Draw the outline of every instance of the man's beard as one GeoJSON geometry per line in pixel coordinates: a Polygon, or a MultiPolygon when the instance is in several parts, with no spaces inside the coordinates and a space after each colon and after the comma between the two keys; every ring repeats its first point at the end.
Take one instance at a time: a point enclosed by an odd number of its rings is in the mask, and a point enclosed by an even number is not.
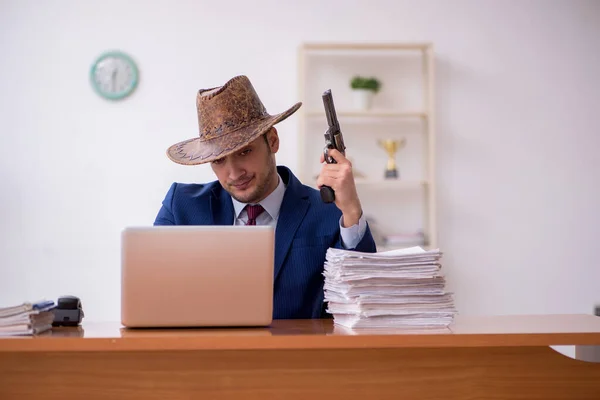
{"type": "Polygon", "coordinates": [[[273,179],[273,177],[276,173],[276,167],[275,162],[273,157],[269,153],[268,158],[268,169],[265,176],[256,175],[255,178],[257,185],[251,193],[244,194],[243,197],[234,195],[235,194],[228,190],[229,194],[237,201],[243,203],[256,203],[264,198],[267,190],[273,179]]]}

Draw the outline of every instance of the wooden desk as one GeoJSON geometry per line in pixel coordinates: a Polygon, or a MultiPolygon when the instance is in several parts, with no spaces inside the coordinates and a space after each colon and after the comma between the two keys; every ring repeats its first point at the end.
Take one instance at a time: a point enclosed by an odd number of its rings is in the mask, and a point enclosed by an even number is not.
{"type": "Polygon", "coordinates": [[[84,324],[83,329],[61,328],[38,337],[0,339],[0,400],[70,398],[87,399],[304,399],[509,399],[600,399],[600,364],[571,359],[547,347],[553,345],[600,345],[600,317],[589,315],[541,315],[533,316],[459,317],[450,328],[435,332],[401,331],[371,331],[355,332],[338,329],[328,320],[275,321],[270,328],[230,329],[128,330],[117,324],[84,324]]]}

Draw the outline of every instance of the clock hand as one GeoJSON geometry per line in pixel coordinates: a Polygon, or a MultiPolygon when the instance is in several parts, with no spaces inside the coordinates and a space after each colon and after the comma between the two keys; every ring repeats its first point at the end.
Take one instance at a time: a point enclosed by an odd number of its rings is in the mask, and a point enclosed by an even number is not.
{"type": "Polygon", "coordinates": [[[112,86],[112,91],[114,92],[116,88],[116,79],[118,71],[118,70],[116,67],[112,72],[111,76],[112,86]]]}

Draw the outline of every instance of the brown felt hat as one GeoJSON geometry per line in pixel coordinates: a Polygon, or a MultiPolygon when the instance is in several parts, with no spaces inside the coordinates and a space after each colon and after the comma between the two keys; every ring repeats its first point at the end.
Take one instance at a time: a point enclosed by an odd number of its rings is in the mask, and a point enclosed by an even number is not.
{"type": "Polygon", "coordinates": [[[196,99],[199,127],[199,137],[186,140],[173,145],[167,149],[168,158],[177,163],[187,165],[195,165],[210,162],[228,155],[237,151],[268,131],[272,126],[284,120],[298,110],[302,103],[298,102],[286,111],[275,115],[270,115],[259,98],[249,79],[245,76],[236,76],[222,86],[213,88],[199,90],[196,99]]]}

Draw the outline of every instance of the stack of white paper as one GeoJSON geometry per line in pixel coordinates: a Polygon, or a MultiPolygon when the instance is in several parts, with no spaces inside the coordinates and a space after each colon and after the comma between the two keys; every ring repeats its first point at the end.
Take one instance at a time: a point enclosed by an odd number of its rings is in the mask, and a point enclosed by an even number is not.
{"type": "Polygon", "coordinates": [[[325,280],[324,291],[329,313],[333,315],[335,324],[351,328],[371,327],[376,328],[434,328],[445,327],[451,323],[456,312],[452,294],[445,291],[445,279],[441,271],[441,260],[442,253],[438,250],[425,251],[420,246],[405,249],[374,253],[365,253],[331,248],[327,250],[324,274],[325,280]]]}
{"type": "Polygon", "coordinates": [[[42,301],[35,303],[28,302],[15,306],[0,308],[0,336],[33,335],[41,333],[51,329],[54,318],[54,314],[53,310],[55,306],[54,301],[42,301]]]}

